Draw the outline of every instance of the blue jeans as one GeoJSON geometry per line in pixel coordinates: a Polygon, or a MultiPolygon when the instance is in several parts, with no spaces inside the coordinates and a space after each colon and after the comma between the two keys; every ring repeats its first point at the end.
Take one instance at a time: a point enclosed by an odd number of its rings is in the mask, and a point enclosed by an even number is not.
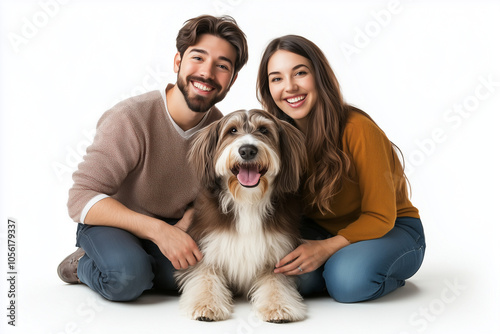
{"type": "MultiPolygon", "coordinates": [[[[421,266],[425,251],[425,239],[422,225],[420,219],[408,217],[398,217],[393,229],[381,238],[354,243],[340,250],[330,257],[323,266],[312,272],[298,276],[299,291],[305,296],[327,292],[331,297],[340,302],[350,303],[371,300],[381,297],[404,285],[406,280],[415,274],[421,266]]],[[[301,231],[303,238],[311,240],[319,240],[328,238],[333,236],[311,220],[304,220],[301,231]]]]}
{"type": "Polygon", "coordinates": [[[156,245],[151,241],[138,238],[134,235],[122,229],[110,227],[79,224],[77,231],[77,246],[84,248],[85,254],[80,260],[78,265],[77,274],[80,280],[108,300],[117,301],[128,301],[136,299],[146,290],[156,288],[164,290],[177,291],[177,286],[173,277],[174,268],[169,260],[164,256],[156,245]]]}

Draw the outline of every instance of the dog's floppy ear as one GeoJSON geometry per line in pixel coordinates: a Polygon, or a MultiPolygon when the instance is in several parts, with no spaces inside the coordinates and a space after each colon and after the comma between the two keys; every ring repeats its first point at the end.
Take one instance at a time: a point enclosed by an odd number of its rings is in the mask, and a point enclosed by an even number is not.
{"type": "Polygon", "coordinates": [[[218,140],[219,121],[216,121],[198,132],[192,142],[188,155],[189,162],[193,165],[196,176],[200,181],[202,186],[212,189],[216,183],[216,178],[214,164],[214,156],[218,140]]]}
{"type": "Polygon", "coordinates": [[[299,188],[301,180],[301,177],[307,168],[307,156],[305,144],[305,136],[296,128],[285,121],[277,120],[280,134],[280,157],[282,162],[281,167],[281,172],[277,177],[276,184],[279,192],[286,193],[296,192],[299,188]]]}

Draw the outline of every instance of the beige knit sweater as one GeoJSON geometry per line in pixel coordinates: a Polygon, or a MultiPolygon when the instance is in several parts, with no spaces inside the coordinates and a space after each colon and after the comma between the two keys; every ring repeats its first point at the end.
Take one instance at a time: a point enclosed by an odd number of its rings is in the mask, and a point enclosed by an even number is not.
{"type": "Polygon", "coordinates": [[[221,118],[223,114],[214,106],[196,127],[186,131],[179,128],[167,112],[165,91],[154,91],[122,101],[106,112],[98,122],[94,142],[89,146],[82,162],[73,176],[74,184],[69,191],[68,210],[70,216],[74,221],[84,223],[87,212],[95,203],[109,195],[134,211],[157,218],[182,218],[187,206],[195,199],[197,191],[197,182],[187,161],[187,153],[193,134],[200,129],[221,118]]]}

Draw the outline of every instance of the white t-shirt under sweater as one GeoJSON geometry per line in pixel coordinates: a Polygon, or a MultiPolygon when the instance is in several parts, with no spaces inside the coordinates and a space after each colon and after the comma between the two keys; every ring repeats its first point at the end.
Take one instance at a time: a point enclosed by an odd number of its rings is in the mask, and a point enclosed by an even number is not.
{"type": "MultiPolygon", "coordinates": [[[[198,130],[221,118],[222,114],[216,107],[212,108],[195,128],[184,131],[174,122],[167,110],[165,91],[153,91],[122,101],[103,114],[97,125],[97,130],[93,143],[88,148],[83,161],[73,175],[74,184],[69,191],[68,210],[70,216],[74,221],[84,223],[86,214],[95,203],[109,195],[133,211],[157,218],[181,218],[189,204],[194,201],[199,186],[187,159],[187,154],[192,137],[198,130]]],[[[173,88],[170,84],[167,89],[173,88]]]]}

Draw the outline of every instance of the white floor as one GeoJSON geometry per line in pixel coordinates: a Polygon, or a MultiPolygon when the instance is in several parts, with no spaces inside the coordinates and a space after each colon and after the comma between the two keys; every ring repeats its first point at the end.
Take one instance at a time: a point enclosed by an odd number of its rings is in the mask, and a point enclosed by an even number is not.
{"type": "Polygon", "coordinates": [[[253,315],[250,305],[243,299],[236,300],[232,319],[217,323],[204,323],[186,319],[178,311],[178,296],[147,293],[135,302],[119,303],[106,301],[84,285],[66,285],[58,279],[55,269],[59,261],[66,253],[54,250],[43,265],[39,261],[43,252],[43,241],[39,253],[30,253],[30,259],[23,262],[23,269],[19,274],[16,329],[5,325],[6,320],[1,325],[8,328],[1,333],[42,333],[46,334],[93,333],[142,333],[215,333],[219,334],[252,333],[303,333],[322,330],[332,333],[378,333],[389,334],[424,333],[500,333],[498,317],[500,309],[498,301],[499,291],[496,277],[480,269],[481,263],[472,261],[471,257],[454,261],[449,257],[436,255],[436,245],[430,247],[430,253],[420,272],[407,282],[406,286],[387,296],[375,301],[355,304],[342,304],[325,297],[307,299],[308,317],[305,321],[288,324],[270,324],[261,322],[253,315]]]}

